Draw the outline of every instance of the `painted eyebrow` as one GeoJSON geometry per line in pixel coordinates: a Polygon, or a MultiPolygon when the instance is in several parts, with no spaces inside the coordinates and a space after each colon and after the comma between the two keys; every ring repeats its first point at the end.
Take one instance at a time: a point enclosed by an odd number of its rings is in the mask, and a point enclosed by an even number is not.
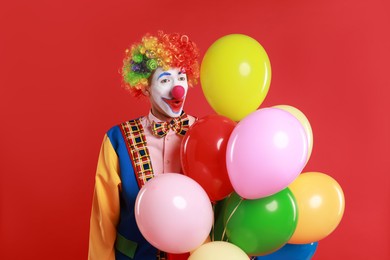
{"type": "Polygon", "coordinates": [[[161,73],[158,77],[158,79],[162,77],[163,76],[168,76],[172,75],[168,72],[165,72],[161,73]]]}

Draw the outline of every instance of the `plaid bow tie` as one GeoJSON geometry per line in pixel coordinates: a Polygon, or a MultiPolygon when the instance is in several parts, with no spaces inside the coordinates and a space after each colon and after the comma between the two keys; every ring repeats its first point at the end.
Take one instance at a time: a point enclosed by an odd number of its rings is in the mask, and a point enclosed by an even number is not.
{"type": "Polygon", "coordinates": [[[188,131],[189,127],[189,121],[188,117],[184,112],[180,117],[174,118],[171,121],[167,122],[159,122],[157,123],[153,121],[152,124],[152,131],[153,135],[160,137],[164,137],[167,134],[169,130],[173,130],[174,131],[178,134],[184,136],[187,131],[188,131]]]}

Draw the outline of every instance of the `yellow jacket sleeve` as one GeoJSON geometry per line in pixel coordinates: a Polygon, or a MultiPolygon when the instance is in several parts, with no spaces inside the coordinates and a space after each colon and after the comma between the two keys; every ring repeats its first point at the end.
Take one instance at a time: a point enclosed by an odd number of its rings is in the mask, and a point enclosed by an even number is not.
{"type": "Polygon", "coordinates": [[[103,141],[100,152],[98,162],[96,175],[92,209],[90,223],[89,251],[88,256],[88,260],[115,260],[115,255],[114,247],[116,236],[116,229],[119,219],[120,212],[119,193],[121,182],[119,175],[119,165],[117,155],[109,139],[106,134],[103,141]]]}

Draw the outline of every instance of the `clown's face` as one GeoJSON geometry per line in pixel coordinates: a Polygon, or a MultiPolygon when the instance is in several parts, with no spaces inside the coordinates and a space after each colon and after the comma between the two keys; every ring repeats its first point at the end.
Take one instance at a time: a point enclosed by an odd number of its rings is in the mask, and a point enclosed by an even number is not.
{"type": "Polygon", "coordinates": [[[149,90],[150,94],[150,99],[152,106],[152,110],[153,114],[163,120],[170,118],[177,117],[181,115],[183,108],[188,89],[188,86],[186,74],[182,72],[176,68],[172,68],[166,71],[161,68],[157,68],[154,73],[152,77],[150,86],[149,90]]]}

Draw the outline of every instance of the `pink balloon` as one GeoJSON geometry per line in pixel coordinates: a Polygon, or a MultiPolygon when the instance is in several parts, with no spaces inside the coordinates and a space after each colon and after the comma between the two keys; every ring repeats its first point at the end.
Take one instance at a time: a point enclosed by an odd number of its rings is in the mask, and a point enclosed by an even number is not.
{"type": "Polygon", "coordinates": [[[308,145],[305,130],[301,123],[292,115],[286,111],[275,108],[264,108],[256,111],[250,114],[237,124],[230,137],[227,148],[227,167],[230,180],[235,191],[242,197],[248,199],[257,199],[271,195],[287,187],[301,172],[306,162],[308,145]]]}
{"type": "Polygon", "coordinates": [[[144,238],[155,247],[165,252],[177,254],[188,252],[193,250],[198,247],[205,241],[211,230],[213,221],[213,212],[211,203],[207,194],[197,182],[190,178],[181,174],[173,173],[167,173],[156,176],[145,184],[140,191],[137,197],[135,205],[135,215],[137,224],[144,238]]]}

